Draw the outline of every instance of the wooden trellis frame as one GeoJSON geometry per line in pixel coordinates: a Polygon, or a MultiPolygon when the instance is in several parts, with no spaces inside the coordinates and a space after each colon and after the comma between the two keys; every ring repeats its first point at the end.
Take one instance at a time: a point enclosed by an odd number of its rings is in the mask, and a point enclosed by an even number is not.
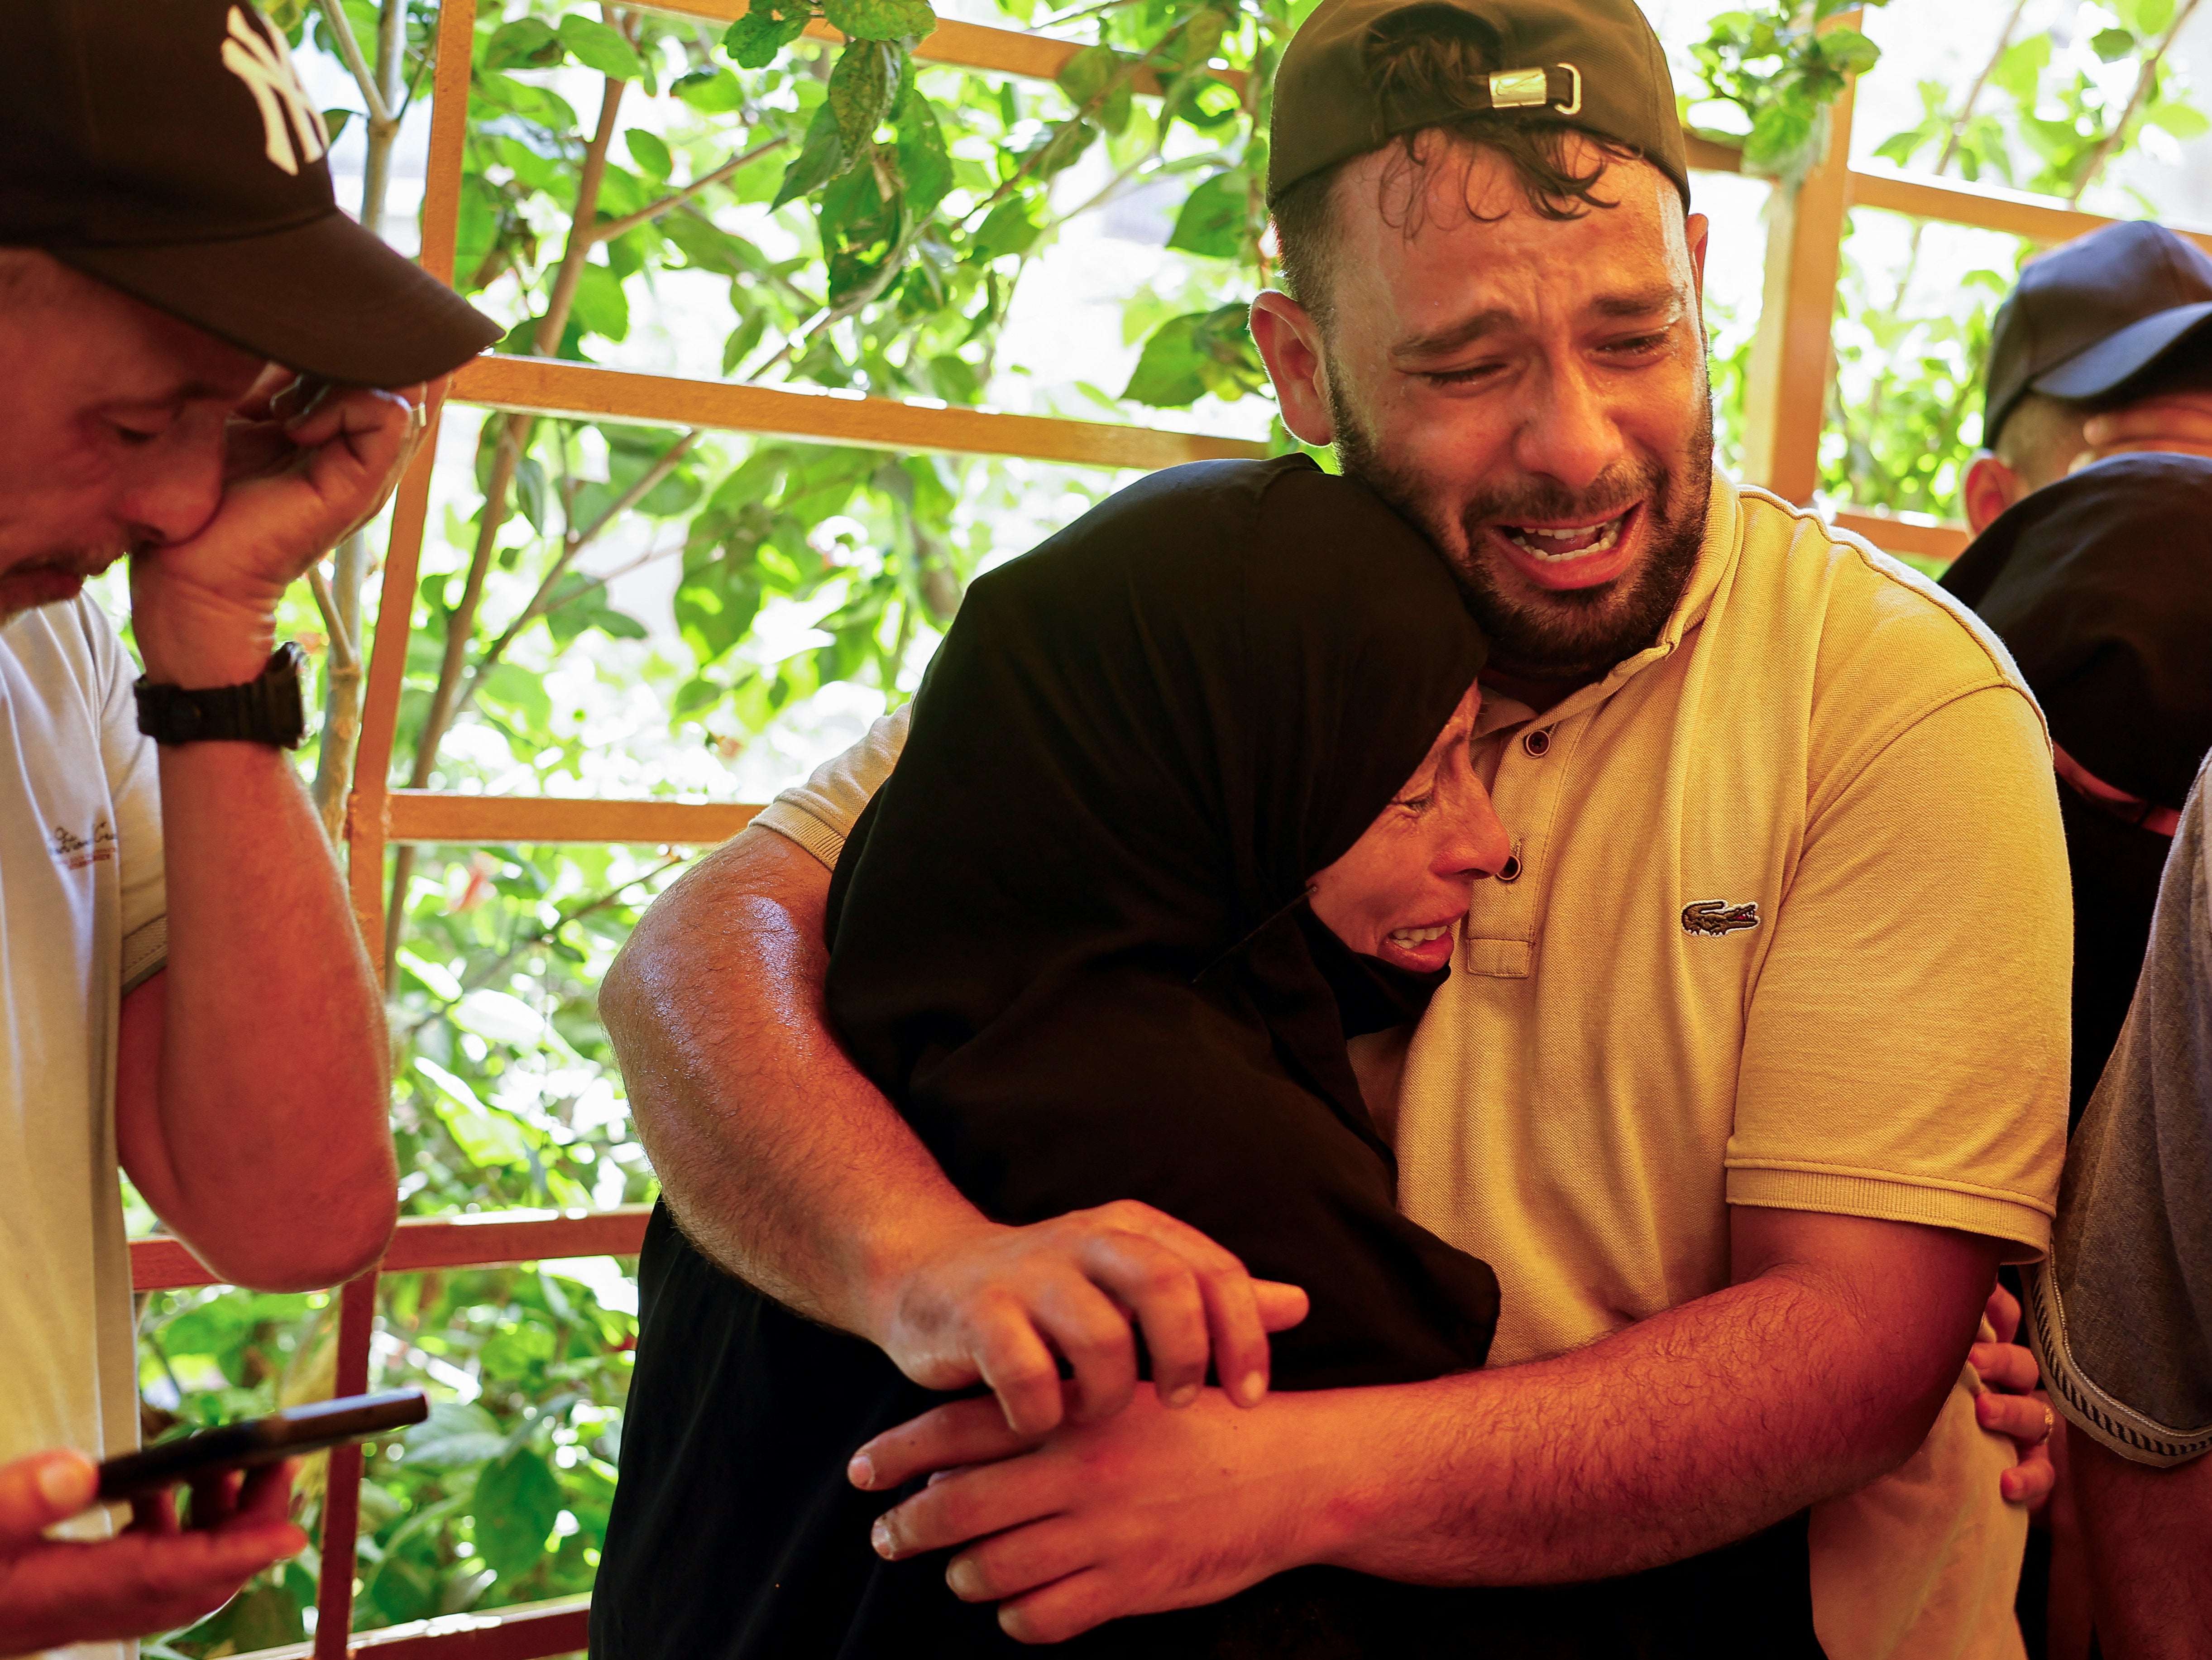
{"type": "MultiPolygon", "coordinates": [[[[456,376],[452,400],[491,409],[749,432],[896,450],[1000,455],[1116,468],[1152,469],[1193,459],[1261,454],[1255,443],[1142,429],[621,372],[541,359],[483,357],[456,376]]],[[[1847,210],[1855,204],[2057,243],[2111,222],[2020,193],[1849,168],[1852,100],[1847,92],[1834,112],[1826,159],[1770,216],[1765,291],[1752,371],[1747,476],[1794,502],[1811,499],[1831,362],[1834,290],[1847,210]]],[[[364,941],[381,959],[386,849],[401,843],[628,842],[705,847],[728,838],[758,810],[742,804],[496,797],[388,787],[435,446],[434,430],[397,493],[346,827],[353,903],[364,941]]],[[[317,1630],[313,1644],[264,1651],[249,1660],[336,1660],[355,1652],[395,1660],[532,1660],[582,1648],[588,1598],[350,1634],[361,1454],[349,1448],[331,1455],[324,1515],[317,1630]]],[[[643,1233],[643,1209],[405,1222],[381,1266],[342,1288],[336,1392],[366,1389],[379,1274],[635,1252],[643,1233]]],[[[420,258],[426,271],[452,282],[477,0],[445,0],[441,19],[420,258]]],[[[1051,80],[1079,45],[1023,33],[946,21],[916,51],[922,60],[1028,79],[1051,80]]],[[[1965,544],[1963,528],[1846,512],[1838,521],[1893,550],[1948,560],[1965,544]]],[[[133,1277],[140,1291],[210,1284],[208,1274],[173,1240],[136,1241],[133,1277]]],[[[656,0],[649,9],[723,24],[743,14],[746,0],[656,0]]],[[[1692,136],[1693,170],[1741,171],[1735,152],[1692,136]]],[[[842,37],[817,22],[807,34],[833,43],[842,37]]],[[[1224,70],[1220,78],[1242,91],[1243,75],[1224,70]]],[[[2212,234],[2190,234],[2212,252],[2212,234]]]]}

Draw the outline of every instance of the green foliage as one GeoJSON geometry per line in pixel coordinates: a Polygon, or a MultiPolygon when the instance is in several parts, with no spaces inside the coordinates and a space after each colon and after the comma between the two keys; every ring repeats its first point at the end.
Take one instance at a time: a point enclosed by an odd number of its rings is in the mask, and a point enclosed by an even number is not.
{"type": "MultiPolygon", "coordinates": [[[[1820,158],[1828,142],[1828,111],[1850,76],[1871,70],[1881,53],[1863,34],[1846,27],[1820,27],[1835,15],[1862,3],[1887,4],[1884,0],[1790,0],[1790,3],[1721,14],[1711,20],[1708,38],[1692,46],[1690,52],[1705,84],[1707,105],[1720,106],[1732,124],[1713,136],[1741,144],[1746,170],[1788,180],[1798,179],[1820,158]]],[[[1699,107],[1692,103],[1687,112],[1695,118],[1699,107]]]]}
{"type": "MultiPolygon", "coordinates": [[[[1164,205],[1168,269],[1122,310],[1137,364],[1120,397],[1083,387],[1118,420],[1266,392],[1244,319],[1262,282],[1268,76],[1307,0],[1133,0],[1084,18],[1086,44],[1046,86],[917,63],[911,49],[936,21],[922,0],[759,0],[720,38],[658,13],[589,14],[551,0],[486,0],[477,23],[456,258],[459,286],[513,329],[502,350],[527,354],[553,298],[585,171],[598,172],[600,223],[644,216],[585,257],[556,354],[632,362],[671,284],[710,283],[730,301],[728,332],[701,353],[728,378],[830,393],[981,404],[1014,386],[1001,344],[1013,299],[1074,216],[1141,196],[1164,205]],[[593,155],[588,113],[609,75],[629,83],[615,144],[593,155]],[[1216,59],[1251,76],[1243,100],[1214,75],[1216,59]]],[[[441,787],[586,794],[714,794],[843,697],[902,701],[972,576],[1114,487],[1113,474],[549,417],[526,425],[507,514],[489,543],[463,649],[468,698],[430,773],[441,787]],[[626,571],[659,570],[674,590],[660,617],[617,599],[626,571]]],[[[599,979],[644,906],[682,865],[680,851],[571,846],[421,849],[405,892],[392,977],[396,1135],[410,1214],[643,1203],[655,1192],[594,1005],[599,979]]],[[[368,1459],[357,1620],[363,1627],[586,1590],[605,1524],[635,1325],[630,1286],[605,1262],[395,1277],[380,1294],[377,1382],[420,1382],[439,1399],[432,1420],[368,1459]]],[[[1836,424],[1823,485],[1839,499],[1940,514],[1951,511],[2002,260],[1925,315],[1899,305],[1892,272],[1845,263],[1836,424]]],[[[146,1304],[144,1391],[179,1426],[241,1416],[328,1389],[329,1299],[158,1292],[146,1304]]],[[[1922,122],[1881,149],[1901,165],[1948,167],[2047,190],[2088,166],[2105,83],[2033,36],[1996,65],[1987,107],[1954,124],[1956,89],[1926,88],[1922,122]]],[[[1788,173],[1820,149],[1821,110],[1873,48],[1847,32],[1813,33],[1840,0],[1717,18],[1698,60],[1753,167],[1788,173]]],[[[410,763],[471,582],[502,414],[433,517],[419,576],[400,716],[399,766],[410,763]]],[[[301,1639],[313,1560],[264,1578],[218,1616],[148,1652],[193,1657],[301,1639]]],[[[2108,5],[2094,50],[2143,54],[2171,23],[2171,0],[2108,5]]],[[[2168,66],[2112,153],[2153,131],[2185,137],[2203,121],[2168,66]]],[[[1740,427],[1746,325],[1723,317],[1715,366],[1724,430],[1740,427]]],[[[431,0],[406,0],[404,98],[428,87],[437,14],[431,0]]],[[[320,6],[271,3],[298,49],[336,52],[320,6]]],[[[375,38],[374,0],[343,0],[357,37],[375,38]]],[[[316,638],[315,611],[296,599],[286,632],[316,638]]],[[[1016,27],[1042,19],[1035,0],[1000,0],[1016,27]]]]}
{"type": "MultiPolygon", "coordinates": [[[[1980,441],[1981,390],[1991,320],[2029,247],[2015,243],[2008,258],[1970,268],[1930,304],[1916,283],[1926,230],[1915,227],[1900,270],[1873,271],[1847,248],[1838,295],[1836,372],[1821,455],[1822,489],[1832,499],[1858,506],[1957,518],[1964,473],[1980,441]]],[[[1923,119],[1875,147],[1888,162],[2062,197],[2080,198],[2154,129],[2177,140],[2212,130],[2170,59],[2152,63],[2175,18],[2172,0],[2113,0],[2081,11],[2081,45],[2061,52],[2047,33],[1990,44],[1984,92],[1972,108],[1965,107],[1966,88],[1929,79],[1918,83],[1923,119]]]]}
{"type": "Polygon", "coordinates": [[[1123,396],[1128,400],[1161,407],[1185,406],[1210,392],[1228,402],[1267,386],[1267,375],[1247,326],[1248,306],[1233,302],[1206,313],[1185,314],[1164,322],[1148,340],[1123,396]]]}

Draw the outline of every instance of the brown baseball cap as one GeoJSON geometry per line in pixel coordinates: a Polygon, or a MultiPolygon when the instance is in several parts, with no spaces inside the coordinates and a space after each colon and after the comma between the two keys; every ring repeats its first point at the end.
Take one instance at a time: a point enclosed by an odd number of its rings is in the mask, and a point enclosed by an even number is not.
{"type": "Polygon", "coordinates": [[[0,246],[33,247],[254,354],[334,381],[379,386],[410,386],[452,369],[496,341],[500,327],[342,212],[334,199],[325,123],[294,70],[284,41],[248,0],[0,0],[0,246]]]}
{"type": "Polygon", "coordinates": [[[1401,134],[1487,111],[1525,112],[1530,119],[1563,123],[1637,150],[1673,180],[1686,205],[1689,197],[1686,152],[1664,49],[1633,0],[1326,0],[1298,30],[1285,52],[1274,83],[1267,192],[1270,202],[1302,179],[1382,145],[1401,134]],[[1374,68],[1377,54],[1396,40],[1426,27],[1474,46],[1487,68],[1462,82],[1384,94],[1374,68]]]}

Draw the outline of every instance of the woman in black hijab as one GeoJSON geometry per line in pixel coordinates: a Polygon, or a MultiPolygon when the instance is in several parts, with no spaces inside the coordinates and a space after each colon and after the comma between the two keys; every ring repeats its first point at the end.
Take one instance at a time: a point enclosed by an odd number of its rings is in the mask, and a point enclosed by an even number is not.
{"type": "MultiPolygon", "coordinates": [[[[1142,481],[972,587],[922,686],[902,762],[849,838],[830,895],[830,1012],[859,1065],[903,1112],[963,1193],[994,1219],[1018,1225],[1132,1197],[1181,1218],[1239,1256],[1255,1275],[1303,1286],[1312,1311],[1272,1346],[1275,1386],[1293,1389],[1406,1382],[1480,1365],[1496,1322],[1497,1285],[1488,1268],[1397,1214],[1393,1156],[1371,1124],[1346,1056],[1346,1038],[1413,1018],[1442,977],[1355,953],[1315,917],[1308,889],[1385,813],[1417,814],[1426,804],[1394,801],[1473,684],[1484,646],[1438,556],[1365,488],[1290,459],[1185,466],[1142,481]]],[[[1015,1651],[990,1608],[957,1602],[936,1560],[882,1563],[867,1542],[886,1495],[854,1491],[842,1472],[859,1444],[944,1399],[910,1383],[871,1344],[807,1323],[719,1272],[678,1236],[657,1207],[640,1268],[646,1302],[614,1512],[594,1602],[593,1653],[602,1660],[648,1657],[963,1657],[1015,1651]]],[[[1313,1656],[1383,1651],[1385,1602],[1435,1596],[1328,1569],[1304,1569],[1211,1608],[1112,1623],[1070,1645],[1077,1654],[1313,1656]]],[[[1446,961],[1450,940],[1384,942],[1374,924],[1360,942],[1413,963],[1446,961]]],[[[1455,913],[1402,916],[1391,927],[1455,922],[1455,913]]]]}

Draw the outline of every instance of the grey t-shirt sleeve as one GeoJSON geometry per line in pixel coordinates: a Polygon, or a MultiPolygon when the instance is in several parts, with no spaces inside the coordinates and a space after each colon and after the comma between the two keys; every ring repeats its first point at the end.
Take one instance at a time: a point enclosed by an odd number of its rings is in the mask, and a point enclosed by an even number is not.
{"type": "Polygon", "coordinates": [[[2069,1148],[2051,1259],[2030,1276],[2030,1324],[2051,1395],[2072,1423],[2120,1455],[2142,1464],[2174,1465],[2212,1450],[2212,797],[2205,770],[2192,790],[2162,877],[2148,953],[2124,1031],[2069,1148]]]}
{"type": "Polygon", "coordinates": [[[911,701],[873,723],[868,732],[848,749],[817,768],[805,782],[782,792],[752,822],[792,840],[833,871],[853,826],[872,797],[890,775],[907,738],[912,706],[911,701]]]}

